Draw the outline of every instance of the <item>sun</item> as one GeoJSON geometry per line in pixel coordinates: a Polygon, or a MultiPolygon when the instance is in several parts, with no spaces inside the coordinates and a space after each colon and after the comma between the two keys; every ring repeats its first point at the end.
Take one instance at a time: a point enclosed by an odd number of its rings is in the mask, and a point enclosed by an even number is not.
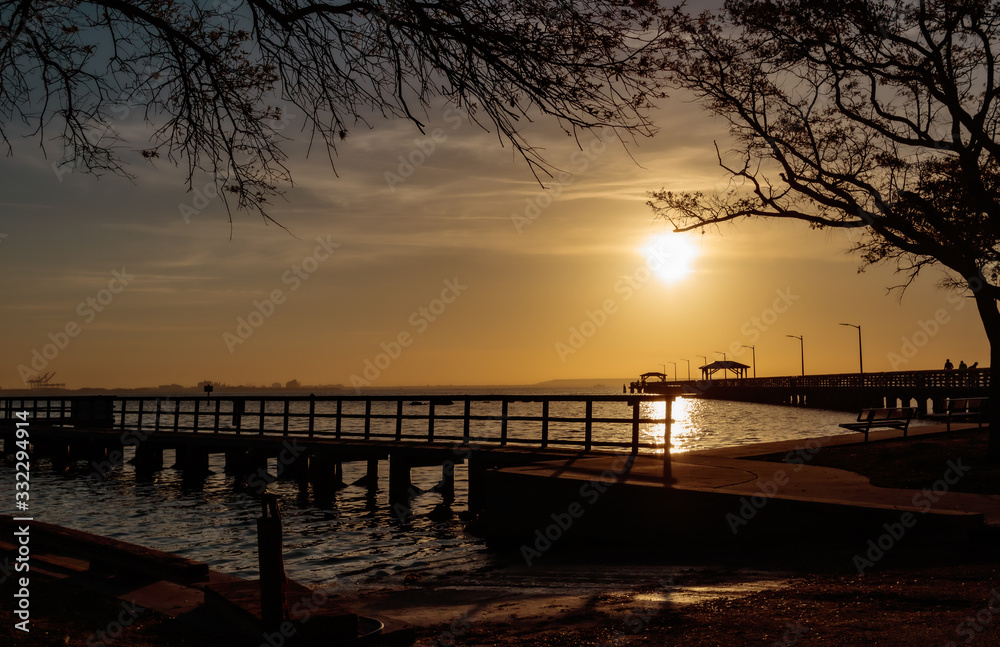
{"type": "Polygon", "coordinates": [[[673,283],[683,279],[693,272],[692,264],[698,253],[698,249],[690,238],[679,234],[667,233],[655,235],[648,240],[641,250],[649,267],[658,278],[667,283],[673,283]]]}

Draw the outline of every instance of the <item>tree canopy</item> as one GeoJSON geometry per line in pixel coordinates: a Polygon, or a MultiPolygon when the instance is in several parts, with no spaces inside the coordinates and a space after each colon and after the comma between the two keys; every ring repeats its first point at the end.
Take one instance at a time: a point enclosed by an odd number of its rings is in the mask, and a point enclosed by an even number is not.
{"type": "Polygon", "coordinates": [[[723,11],[684,18],[680,27],[679,45],[670,55],[670,83],[693,93],[705,108],[728,121],[735,144],[731,150],[716,149],[720,164],[733,180],[728,191],[717,193],[657,191],[651,194],[650,206],[679,232],[744,218],[789,218],[807,222],[815,227],[855,228],[854,247],[864,265],[892,261],[904,275],[903,289],[926,267],[937,264],[950,270],[951,283],[971,290],[991,343],[993,360],[1000,357],[1000,314],[998,310],[1000,255],[1000,68],[1000,11],[995,3],[979,0],[727,0],[723,11]]]}
{"type": "Polygon", "coordinates": [[[126,159],[130,150],[149,160],[164,159],[187,167],[189,184],[194,173],[208,172],[239,208],[260,209],[290,178],[281,127],[283,101],[304,114],[311,140],[334,158],[338,144],[356,129],[372,127],[376,118],[406,118],[420,128],[428,107],[437,96],[463,107],[478,124],[493,129],[522,155],[535,174],[546,169],[545,159],[522,135],[524,121],[541,114],[557,118],[568,133],[607,125],[642,136],[653,133],[645,112],[659,92],[657,53],[667,32],[662,11],[654,0],[534,0],[509,4],[487,0],[216,0],[208,3],[177,0],[0,0],[0,135],[9,148],[12,125],[23,121],[44,146],[51,146],[50,129],[66,150],[57,150],[56,162],[93,172],[133,173],[126,159]],[[136,108],[151,130],[148,141],[136,142],[121,126],[136,108]]]}

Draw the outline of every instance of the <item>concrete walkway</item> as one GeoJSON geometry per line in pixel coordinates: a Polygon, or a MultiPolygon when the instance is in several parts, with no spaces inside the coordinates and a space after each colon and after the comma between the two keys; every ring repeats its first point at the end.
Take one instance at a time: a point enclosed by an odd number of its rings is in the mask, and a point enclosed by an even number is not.
{"type": "MultiPolygon", "coordinates": [[[[862,444],[862,435],[852,434],[756,444],[674,454],[672,460],[673,490],[694,492],[712,492],[733,496],[762,496],[781,500],[852,506],[946,516],[981,515],[983,523],[1000,529],[1000,496],[954,492],[949,489],[969,470],[964,464],[949,465],[931,490],[922,491],[874,487],[867,477],[848,471],[808,464],[810,460],[825,447],[862,444]],[[750,460],[746,457],[790,453],[800,462],[788,463],[750,460]]],[[[626,471],[624,455],[620,457],[591,457],[554,461],[504,469],[506,473],[621,483],[662,489],[662,458],[640,454],[626,471]]],[[[943,436],[945,425],[928,425],[909,429],[908,437],[943,436]]],[[[869,444],[902,438],[898,430],[880,430],[870,433],[869,444]]],[[[953,434],[977,426],[952,424],[953,434]]]]}

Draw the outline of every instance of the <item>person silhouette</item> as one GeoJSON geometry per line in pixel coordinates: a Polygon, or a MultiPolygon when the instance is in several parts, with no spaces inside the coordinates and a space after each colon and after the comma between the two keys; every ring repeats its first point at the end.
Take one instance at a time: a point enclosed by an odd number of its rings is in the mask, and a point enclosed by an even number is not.
{"type": "Polygon", "coordinates": [[[968,368],[964,361],[965,360],[960,360],[959,364],[958,369],[963,371],[968,369],[966,368],[968,368]]]}
{"type": "Polygon", "coordinates": [[[954,367],[950,359],[946,359],[946,361],[944,365],[944,370],[952,370],[954,367]]]}

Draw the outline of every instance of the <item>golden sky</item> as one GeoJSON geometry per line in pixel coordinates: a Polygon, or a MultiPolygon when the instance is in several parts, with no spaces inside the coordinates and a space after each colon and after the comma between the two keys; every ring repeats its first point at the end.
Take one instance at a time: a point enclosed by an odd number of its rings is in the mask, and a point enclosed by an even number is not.
{"type": "MultiPolygon", "coordinates": [[[[807,373],[854,372],[858,367],[857,331],[837,323],[862,324],[865,371],[941,368],[945,360],[988,363],[988,347],[972,302],[936,288],[941,272],[932,269],[898,301],[885,290],[899,280],[888,267],[858,274],[845,231],[811,231],[805,224],[758,221],[682,236],[696,252],[687,275],[670,283],[651,273],[642,248],[671,229],[645,206],[645,191],[725,188],[725,178],[716,164],[713,139],[726,148],[725,127],[690,104],[672,99],[654,115],[660,134],[627,147],[599,133],[582,136],[583,152],[550,121],[531,126],[530,138],[559,172],[543,189],[507,145],[447,108],[428,111],[424,136],[408,123],[382,121],[350,133],[337,155],[335,176],[323,154],[306,159],[301,142],[289,147],[295,185],[269,211],[291,234],[252,215],[236,214],[231,234],[224,207],[205,176],[196,179],[197,192],[186,193],[182,172],[163,161],[137,164],[137,182],[52,169],[61,152],[51,143],[45,159],[31,139],[16,144],[13,156],[0,160],[0,260],[5,278],[0,298],[4,346],[0,388],[23,388],[26,369],[52,372],[70,387],[142,386],[215,380],[234,384],[267,384],[295,379],[307,384],[433,385],[523,384],[561,378],[627,378],[652,370],[680,371],[726,356],[750,364],[754,344],[758,376],[799,373],[799,342],[785,335],[803,335],[807,373]]],[[[286,134],[300,139],[301,115],[290,112],[286,134]]],[[[143,134],[140,126],[123,122],[122,131],[143,134]]]]}

